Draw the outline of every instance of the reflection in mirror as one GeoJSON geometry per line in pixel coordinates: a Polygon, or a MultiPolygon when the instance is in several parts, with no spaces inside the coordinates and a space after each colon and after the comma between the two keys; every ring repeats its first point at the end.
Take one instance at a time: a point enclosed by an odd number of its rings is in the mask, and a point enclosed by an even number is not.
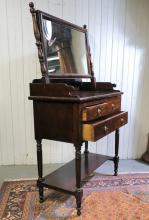
{"type": "Polygon", "coordinates": [[[47,62],[48,70],[48,74],[74,74],[89,75],[88,70],[86,46],[86,42],[85,33],[74,29],[70,27],[63,24],[43,19],[44,41],[45,50],[47,62]]]}

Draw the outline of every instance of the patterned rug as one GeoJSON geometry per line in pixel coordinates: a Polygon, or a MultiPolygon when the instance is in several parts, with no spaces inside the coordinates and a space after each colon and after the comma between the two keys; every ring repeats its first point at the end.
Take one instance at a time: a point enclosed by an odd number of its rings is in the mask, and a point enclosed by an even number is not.
{"type": "Polygon", "coordinates": [[[132,175],[107,176],[99,175],[95,175],[90,178],[88,182],[84,180],[84,193],[82,205],[82,214],[79,218],[76,214],[76,210],[75,207],[76,205],[74,197],[69,195],[57,192],[53,190],[45,190],[45,194],[47,198],[45,202],[39,205],[38,198],[38,194],[35,180],[14,181],[8,182],[4,182],[1,189],[0,194],[0,219],[3,220],[60,220],[64,219],[73,220],[138,220],[136,219],[145,220],[149,220],[149,174],[130,174],[132,175]]]}

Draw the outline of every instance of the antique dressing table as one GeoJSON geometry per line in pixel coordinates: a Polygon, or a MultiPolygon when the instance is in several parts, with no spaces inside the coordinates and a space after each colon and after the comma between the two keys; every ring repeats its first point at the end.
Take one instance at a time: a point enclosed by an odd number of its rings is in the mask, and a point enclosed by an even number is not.
{"type": "Polygon", "coordinates": [[[29,99],[33,101],[35,138],[37,143],[37,152],[38,174],[37,186],[39,187],[39,196],[40,202],[44,201],[43,191],[44,187],[53,189],[68,193],[76,197],[77,210],[77,214],[81,215],[81,201],[83,194],[82,183],[80,182],[107,160],[112,158],[114,162],[114,175],[117,175],[119,156],[118,158],[119,140],[119,128],[126,124],[128,119],[127,112],[121,111],[121,98],[122,92],[114,89],[115,85],[108,82],[96,82],[92,66],[90,51],[87,38],[87,31],[86,26],[80,27],[40,11],[34,9],[34,3],[29,3],[30,11],[32,15],[34,32],[36,43],[38,50],[38,55],[41,68],[42,78],[33,80],[30,84],[30,95],[29,99]],[[43,177],[42,144],[42,139],[61,141],[74,144],[75,150],[75,159],[60,168],[47,176],[43,177]],[[88,152],[88,141],[96,141],[112,132],[115,131],[115,154],[113,157],[88,152]],[[81,155],[81,146],[85,141],[85,151],[81,155]]]}

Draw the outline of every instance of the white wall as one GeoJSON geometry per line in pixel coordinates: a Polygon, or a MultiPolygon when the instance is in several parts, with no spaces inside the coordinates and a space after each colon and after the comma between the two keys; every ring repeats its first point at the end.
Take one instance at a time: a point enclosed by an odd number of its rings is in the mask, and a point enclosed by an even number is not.
{"type": "MultiPolygon", "coordinates": [[[[145,150],[147,141],[147,135],[149,131],[149,72],[149,6],[149,0],[47,0],[35,0],[36,8],[37,8],[80,25],[87,24],[89,31],[89,36],[95,73],[98,81],[110,81],[117,84],[117,88],[124,92],[122,103],[123,110],[128,110],[129,114],[129,121],[128,125],[121,129],[120,140],[120,158],[135,158],[140,157],[145,150]]],[[[39,66],[33,33],[31,16],[29,12],[28,0],[0,0],[0,98],[0,164],[31,164],[36,163],[36,150],[34,138],[33,123],[32,102],[28,100],[29,92],[29,83],[35,78],[41,76],[39,66]]],[[[74,157],[73,145],[51,141],[43,141],[44,157],[44,162],[65,162],[74,157]]],[[[110,134],[109,136],[95,143],[90,143],[90,150],[106,154],[112,155],[114,150],[114,134],[110,134]]]]}

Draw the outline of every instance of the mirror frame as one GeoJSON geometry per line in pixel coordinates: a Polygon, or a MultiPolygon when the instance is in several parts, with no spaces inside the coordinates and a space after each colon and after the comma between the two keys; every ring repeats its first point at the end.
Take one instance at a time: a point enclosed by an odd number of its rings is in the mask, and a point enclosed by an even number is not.
{"type": "Polygon", "coordinates": [[[40,64],[41,69],[42,77],[46,79],[44,80],[49,83],[50,79],[70,79],[85,78],[89,78],[92,80],[90,81],[95,81],[94,73],[93,71],[91,59],[90,48],[89,48],[87,32],[86,25],[83,26],[83,28],[81,27],[61,19],[51,15],[39,10],[35,10],[33,1],[29,3],[30,9],[30,11],[32,15],[33,24],[34,34],[36,41],[36,45],[38,49],[38,56],[40,64]],[[64,75],[56,74],[48,74],[48,70],[46,53],[44,43],[44,37],[42,21],[44,19],[48,19],[46,20],[52,21],[56,23],[62,24],[75,30],[85,33],[86,55],[88,72],[89,73],[85,75],[81,74],[70,74],[65,73],[64,75]]]}

